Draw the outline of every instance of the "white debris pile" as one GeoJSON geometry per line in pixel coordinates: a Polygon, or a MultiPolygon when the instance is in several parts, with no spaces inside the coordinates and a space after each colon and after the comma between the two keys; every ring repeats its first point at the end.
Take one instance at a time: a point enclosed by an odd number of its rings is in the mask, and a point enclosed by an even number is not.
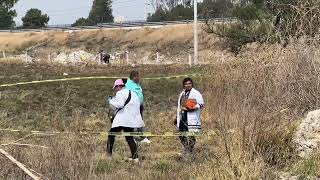
{"type": "Polygon", "coordinates": [[[31,63],[35,62],[34,58],[33,58],[30,56],[26,54],[22,54],[15,57],[18,58],[22,60],[27,63],[31,63]]]}
{"type": "Polygon", "coordinates": [[[80,51],[76,51],[69,54],[63,53],[58,54],[53,60],[52,62],[55,63],[59,63],[69,65],[77,65],[89,62],[89,61],[93,61],[95,60],[95,56],[94,55],[81,50],[80,51]]]}
{"type": "Polygon", "coordinates": [[[307,116],[300,125],[294,137],[293,141],[296,143],[298,152],[300,157],[308,157],[312,152],[314,150],[318,149],[320,145],[320,110],[316,110],[316,111],[309,112],[307,116]]]}
{"type": "Polygon", "coordinates": [[[299,177],[297,176],[293,176],[288,172],[279,172],[278,175],[278,179],[281,180],[299,180],[299,177]]]}

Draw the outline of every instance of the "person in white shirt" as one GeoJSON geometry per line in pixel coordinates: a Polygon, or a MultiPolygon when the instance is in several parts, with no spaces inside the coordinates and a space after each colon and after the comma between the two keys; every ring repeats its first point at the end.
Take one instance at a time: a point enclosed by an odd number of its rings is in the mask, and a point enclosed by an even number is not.
{"type": "MultiPolygon", "coordinates": [[[[128,90],[124,88],[125,84],[123,82],[121,78],[115,81],[113,88],[116,92],[116,97],[110,97],[109,95],[108,101],[111,107],[111,108],[115,110],[115,114],[112,122],[112,126],[110,132],[122,132],[120,131],[129,132],[134,132],[134,128],[144,127],[144,123],[141,117],[140,112],[140,102],[138,97],[135,93],[128,90]]],[[[130,159],[136,161],[134,162],[139,162],[137,150],[137,145],[133,137],[134,136],[125,136],[126,140],[130,148],[132,156],[130,159]]],[[[111,158],[112,155],[112,151],[115,139],[115,135],[109,135],[107,142],[107,151],[111,158]]]]}
{"type": "MultiPolygon", "coordinates": [[[[202,96],[200,92],[193,88],[193,82],[191,78],[185,78],[183,81],[183,86],[184,90],[181,93],[178,99],[177,117],[176,122],[177,129],[181,132],[200,132],[201,130],[201,124],[200,115],[201,111],[204,106],[204,101],[202,96]]],[[[196,142],[196,140],[194,136],[180,136],[181,143],[183,144],[185,151],[185,153],[192,153],[196,142]]]]}

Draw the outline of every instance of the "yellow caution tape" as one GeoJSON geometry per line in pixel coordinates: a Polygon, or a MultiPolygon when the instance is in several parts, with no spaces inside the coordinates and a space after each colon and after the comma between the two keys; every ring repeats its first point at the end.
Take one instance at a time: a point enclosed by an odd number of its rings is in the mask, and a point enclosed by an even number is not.
{"type": "Polygon", "coordinates": [[[133,136],[138,137],[142,136],[149,137],[169,137],[188,136],[206,136],[204,135],[210,136],[214,136],[215,132],[214,131],[206,132],[165,132],[161,133],[143,132],[56,132],[58,131],[52,132],[39,131],[27,130],[23,130],[5,129],[0,129],[0,131],[5,132],[24,132],[31,133],[37,135],[49,135],[68,134],[88,135],[100,135],[101,139],[106,139],[108,135],[117,136],[133,136]]]}
{"type": "Polygon", "coordinates": [[[142,136],[149,137],[170,137],[187,136],[201,136],[209,134],[210,133],[198,132],[167,132],[155,134],[151,132],[101,132],[100,134],[102,138],[105,138],[109,135],[116,136],[131,136],[138,137],[142,136]]]}
{"type": "MultiPolygon", "coordinates": [[[[33,84],[44,83],[59,82],[72,81],[79,80],[83,80],[100,79],[113,79],[128,78],[126,77],[111,77],[103,76],[99,76],[97,77],[83,77],[67,78],[61,79],[45,80],[37,81],[23,82],[8,84],[4,84],[0,85],[0,87],[9,87],[22,85],[33,84]]],[[[150,80],[155,80],[170,79],[186,77],[190,77],[205,76],[202,74],[187,74],[185,75],[180,75],[163,77],[147,78],[143,78],[141,79],[150,80]]]]}

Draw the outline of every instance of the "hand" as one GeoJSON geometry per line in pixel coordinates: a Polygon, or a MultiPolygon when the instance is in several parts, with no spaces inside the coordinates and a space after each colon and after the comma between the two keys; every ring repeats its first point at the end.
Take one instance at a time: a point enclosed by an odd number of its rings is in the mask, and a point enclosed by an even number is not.
{"type": "Polygon", "coordinates": [[[187,111],[188,109],[187,108],[183,106],[184,107],[181,107],[182,112],[183,111],[187,111]]]}
{"type": "Polygon", "coordinates": [[[107,100],[108,98],[108,101],[112,100],[112,96],[108,96],[107,100]]]}
{"type": "Polygon", "coordinates": [[[197,110],[197,107],[193,107],[195,108],[187,108],[187,112],[192,112],[197,110]]]}

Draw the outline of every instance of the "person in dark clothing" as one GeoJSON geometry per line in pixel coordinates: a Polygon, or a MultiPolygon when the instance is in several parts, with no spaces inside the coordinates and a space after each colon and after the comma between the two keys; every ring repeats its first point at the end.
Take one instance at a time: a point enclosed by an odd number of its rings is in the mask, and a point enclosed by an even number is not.
{"type": "Polygon", "coordinates": [[[100,50],[98,56],[96,57],[96,61],[98,57],[98,59],[99,63],[104,64],[109,64],[110,62],[111,55],[107,53],[104,52],[104,50],[100,50]]]}
{"type": "Polygon", "coordinates": [[[104,53],[102,55],[102,62],[106,64],[109,64],[110,62],[110,56],[111,58],[110,54],[104,53]]]}

